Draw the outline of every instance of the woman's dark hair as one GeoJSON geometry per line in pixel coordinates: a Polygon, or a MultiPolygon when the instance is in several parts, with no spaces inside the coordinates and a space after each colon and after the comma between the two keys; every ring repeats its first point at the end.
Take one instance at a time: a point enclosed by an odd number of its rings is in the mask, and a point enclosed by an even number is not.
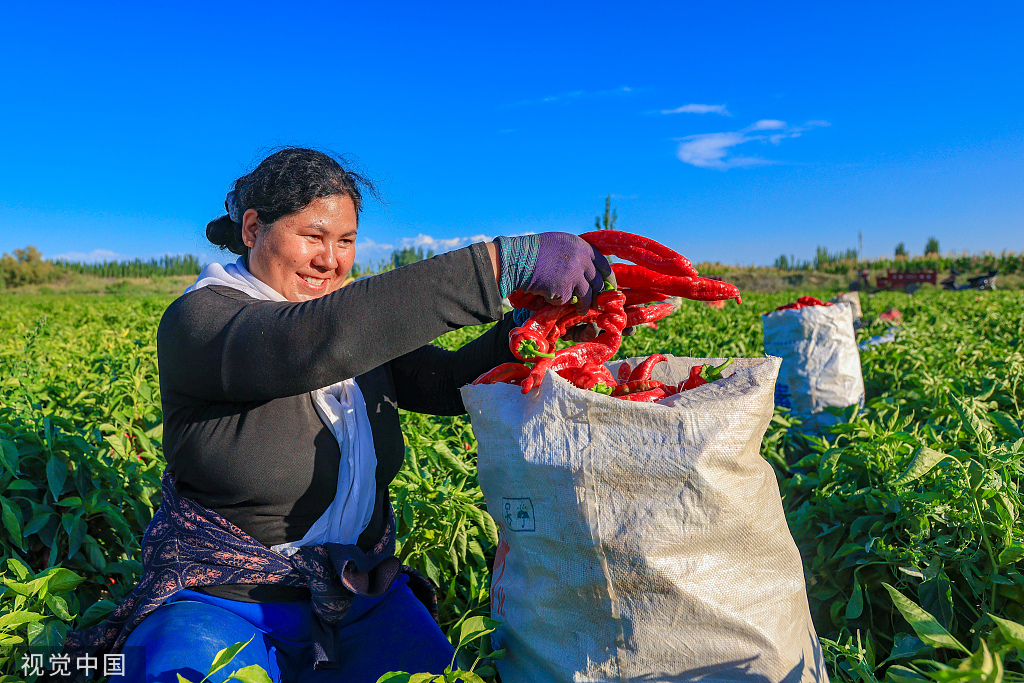
{"type": "Polygon", "coordinates": [[[261,225],[268,225],[280,218],[300,211],[318,198],[340,194],[351,198],[355,206],[357,217],[361,211],[362,189],[375,197],[376,192],[370,180],[343,167],[344,161],[318,150],[298,147],[289,147],[280,149],[264,159],[254,170],[236,180],[233,187],[237,208],[237,223],[228,214],[207,223],[206,236],[214,245],[240,255],[247,256],[248,248],[243,244],[241,217],[249,208],[256,210],[261,225]]]}

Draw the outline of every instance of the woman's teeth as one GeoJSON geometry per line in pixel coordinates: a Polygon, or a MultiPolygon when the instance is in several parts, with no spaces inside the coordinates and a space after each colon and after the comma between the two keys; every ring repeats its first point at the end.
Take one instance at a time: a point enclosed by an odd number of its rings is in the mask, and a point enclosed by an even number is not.
{"type": "Polygon", "coordinates": [[[321,285],[326,279],[319,279],[307,276],[302,276],[304,280],[305,280],[312,285],[317,287],[321,285]]]}

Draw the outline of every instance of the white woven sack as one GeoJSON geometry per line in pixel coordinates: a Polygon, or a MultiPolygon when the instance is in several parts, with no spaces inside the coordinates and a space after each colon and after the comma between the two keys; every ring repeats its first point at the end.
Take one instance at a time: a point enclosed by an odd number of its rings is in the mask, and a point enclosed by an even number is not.
{"type": "MultiPolygon", "coordinates": [[[[492,617],[503,622],[493,639],[495,648],[507,648],[506,658],[496,663],[504,683],[703,681],[745,681],[764,683],[828,681],[809,613],[800,557],[787,525],[774,472],[758,451],[773,410],[772,398],[779,358],[738,359],[722,379],[654,404],[630,402],[579,389],[549,371],[540,388],[524,396],[517,386],[500,384],[463,387],[462,394],[479,443],[479,477],[489,510],[502,528],[492,579],[492,617]]],[[[721,364],[725,359],[671,358],[655,367],[654,379],[679,383],[697,363],[721,364]]]]}
{"type": "Polygon", "coordinates": [[[854,331],[851,305],[844,303],[831,306],[812,306],[775,312],[762,316],[765,353],[783,359],[776,388],[776,404],[791,408],[793,414],[803,420],[802,430],[811,433],[820,433],[824,427],[837,423],[840,418],[824,410],[828,407],[844,408],[856,404],[864,406],[864,386],[859,353],[854,331]]]}

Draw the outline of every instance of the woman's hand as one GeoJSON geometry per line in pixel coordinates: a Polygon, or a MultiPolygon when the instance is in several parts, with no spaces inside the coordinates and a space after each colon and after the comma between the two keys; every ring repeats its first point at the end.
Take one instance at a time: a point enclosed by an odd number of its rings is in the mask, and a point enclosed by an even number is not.
{"type": "Polygon", "coordinates": [[[519,237],[500,237],[496,239],[499,245],[501,265],[501,287],[505,295],[518,289],[543,296],[548,303],[560,305],[575,299],[577,310],[581,313],[589,309],[594,296],[604,290],[606,280],[614,281],[610,265],[602,254],[576,235],[562,232],[549,232],[519,237]]]}

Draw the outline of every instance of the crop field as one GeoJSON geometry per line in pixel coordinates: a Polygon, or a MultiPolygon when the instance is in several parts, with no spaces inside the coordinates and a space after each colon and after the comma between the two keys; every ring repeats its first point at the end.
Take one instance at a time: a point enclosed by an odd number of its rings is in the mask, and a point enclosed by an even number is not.
{"type": "MultiPolygon", "coordinates": [[[[798,436],[784,409],[778,409],[761,451],[776,470],[790,528],[803,557],[810,607],[833,681],[1024,681],[1024,554],[1019,491],[1024,444],[1021,423],[1024,400],[1024,291],[956,292],[924,290],[912,296],[890,292],[861,297],[866,321],[894,306],[904,314],[896,340],[861,352],[867,399],[863,411],[849,409],[822,439],[798,436]]],[[[140,574],[140,540],[159,500],[159,481],[164,465],[154,332],[170,297],[0,296],[0,638],[0,682],[26,680],[19,665],[25,649],[60,646],[67,631],[100,622],[132,588],[140,574]]],[[[402,414],[408,447],[406,465],[392,486],[402,561],[420,570],[439,586],[442,625],[456,641],[459,627],[470,616],[489,615],[489,571],[498,531],[486,511],[476,476],[476,442],[468,419],[402,414]]],[[[786,293],[744,295],[744,304],[717,309],[690,301],[655,330],[645,329],[625,340],[619,355],[640,356],[660,352],[683,356],[749,357],[763,355],[761,314],[797,297],[786,293]]],[[[480,654],[484,680],[494,680],[486,637],[459,655],[467,667],[480,654]]],[[[482,330],[446,334],[438,343],[456,347],[482,330]]],[[[857,333],[860,341],[883,333],[889,324],[875,320],[857,333]]]]}

